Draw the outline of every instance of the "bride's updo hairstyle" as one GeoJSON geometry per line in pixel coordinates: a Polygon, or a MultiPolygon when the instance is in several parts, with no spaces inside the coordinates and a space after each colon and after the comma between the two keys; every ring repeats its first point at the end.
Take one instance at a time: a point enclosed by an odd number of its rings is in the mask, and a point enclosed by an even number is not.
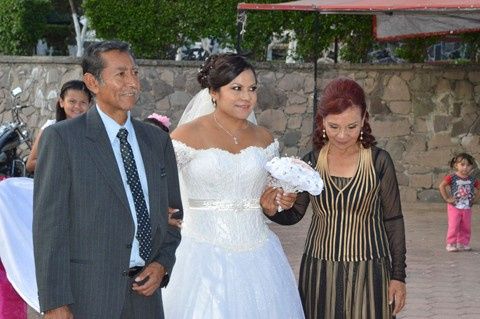
{"type": "Polygon", "coordinates": [[[317,150],[322,148],[328,141],[328,137],[324,137],[324,132],[323,119],[330,114],[340,114],[352,106],[356,106],[360,108],[362,117],[364,117],[364,123],[361,129],[362,134],[360,134],[358,138],[364,148],[368,148],[376,144],[375,138],[372,134],[371,127],[369,123],[369,114],[367,110],[365,95],[364,91],[360,85],[352,79],[344,77],[340,77],[331,81],[325,88],[321,99],[317,105],[316,126],[313,136],[313,145],[317,150]]]}
{"type": "Polygon", "coordinates": [[[244,56],[232,53],[226,53],[222,54],[216,54],[209,57],[202,66],[197,76],[197,80],[203,88],[207,88],[213,91],[218,91],[222,86],[226,85],[236,78],[241,73],[246,70],[251,70],[255,76],[255,80],[257,79],[255,71],[251,63],[248,62],[244,56]]]}

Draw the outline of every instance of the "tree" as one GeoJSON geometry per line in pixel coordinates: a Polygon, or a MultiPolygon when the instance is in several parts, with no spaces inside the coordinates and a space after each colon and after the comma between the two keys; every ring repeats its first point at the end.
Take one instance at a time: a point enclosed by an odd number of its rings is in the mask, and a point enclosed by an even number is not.
{"type": "Polygon", "coordinates": [[[85,17],[80,18],[78,17],[76,7],[73,0],[69,0],[69,4],[71,9],[72,15],[72,19],[74,24],[76,44],[77,46],[77,51],[76,56],[80,58],[83,54],[83,50],[85,38],[86,33],[88,24],[88,19],[85,17]],[[82,28],[80,25],[81,23],[83,26],[82,28]]]}
{"type": "Polygon", "coordinates": [[[46,0],[0,0],[0,53],[11,55],[30,55],[34,53],[34,49],[37,41],[42,35],[46,25],[47,16],[50,6],[50,1],[46,0]]]}

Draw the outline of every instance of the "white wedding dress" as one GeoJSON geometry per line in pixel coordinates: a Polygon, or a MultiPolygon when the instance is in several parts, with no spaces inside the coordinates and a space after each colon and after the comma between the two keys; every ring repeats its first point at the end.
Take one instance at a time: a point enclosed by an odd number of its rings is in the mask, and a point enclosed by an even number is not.
{"type": "Polygon", "coordinates": [[[267,183],[267,172],[264,167],[266,162],[278,154],[278,141],[274,142],[266,148],[251,146],[236,154],[219,149],[196,150],[176,140],[173,141],[178,164],[186,187],[186,192],[182,192],[184,202],[188,203],[184,209],[184,220],[182,228],[182,240],[176,254],[177,259],[169,285],[163,293],[165,315],[166,319],[231,319],[304,318],[303,312],[295,279],[277,236],[269,229],[258,201],[267,183]]]}

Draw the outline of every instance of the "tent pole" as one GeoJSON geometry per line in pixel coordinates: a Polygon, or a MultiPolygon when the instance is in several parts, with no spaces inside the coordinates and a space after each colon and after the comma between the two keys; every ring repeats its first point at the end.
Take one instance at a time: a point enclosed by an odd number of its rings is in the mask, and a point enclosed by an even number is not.
{"type": "Polygon", "coordinates": [[[315,130],[316,126],[315,119],[316,119],[317,107],[318,96],[317,81],[317,77],[318,55],[318,39],[320,35],[320,31],[319,20],[320,14],[317,12],[315,12],[314,29],[314,38],[315,36],[314,43],[313,56],[314,62],[313,60],[314,68],[314,80],[313,103],[313,128],[312,135],[315,130]]]}

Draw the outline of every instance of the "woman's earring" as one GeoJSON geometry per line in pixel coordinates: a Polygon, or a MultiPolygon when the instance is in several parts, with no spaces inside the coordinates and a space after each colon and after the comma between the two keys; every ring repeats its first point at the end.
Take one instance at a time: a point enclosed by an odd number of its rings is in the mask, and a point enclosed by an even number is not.
{"type": "Polygon", "coordinates": [[[363,134],[364,134],[362,130],[360,133],[360,138],[359,136],[360,141],[363,141],[363,134]]]}
{"type": "Polygon", "coordinates": [[[326,139],[326,131],[324,128],[322,131],[322,137],[325,141],[326,139]]]}
{"type": "Polygon", "coordinates": [[[212,99],[212,103],[214,108],[218,107],[217,106],[216,100],[214,99],[212,99]]]}

